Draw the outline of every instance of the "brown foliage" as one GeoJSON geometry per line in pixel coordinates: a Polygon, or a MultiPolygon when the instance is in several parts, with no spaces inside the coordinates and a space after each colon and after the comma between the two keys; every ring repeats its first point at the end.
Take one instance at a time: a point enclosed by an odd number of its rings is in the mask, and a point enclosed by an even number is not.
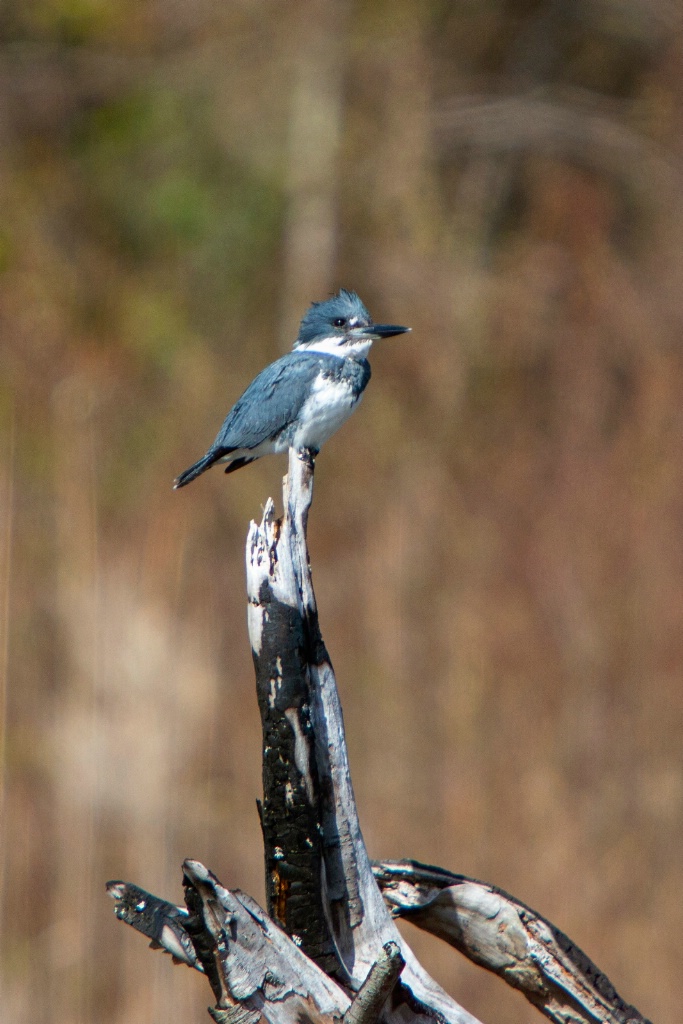
{"type": "MultiPolygon", "coordinates": [[[[129,877],[173,899],[186,855],[209,862],[226,882],[261,896],[259,727],[245,624],[243,548],[248,523],[278,486],[284,463],[265,461],[226,480],[216,469],[180,495],[170,491],[173,476],[205,449],[229,404],[257,371],[289,345],[306,304],[341,285],[356,288],[377,318],[412,324],[414,334],[373,351],[374,376],[362,408],[318,459],[311,546],[321,618],[342,689],[361,820],[374,857],[412,856],[487,879],[535,906],[577,941],[645,1014],[660,1022],[677,1020],[683,992],[676,936],[683,925],[683,427],[681,327],[681,36],[673,5],[663,3],[337,3],[74,3],[7,4],[0,19],[0,181],[4,200],[0,239],[0,665],[3,715],[1,901],[2,1001],[8,1021],[118,1022],[205,1019],[202,980],[148,955],[114,921],[102,887],[108,877],[129,877]]],[[[529,1019],[523,1000],[417,935],[414,946],[442,982],[480,1018],[511,1023],[529,1019]]]]}

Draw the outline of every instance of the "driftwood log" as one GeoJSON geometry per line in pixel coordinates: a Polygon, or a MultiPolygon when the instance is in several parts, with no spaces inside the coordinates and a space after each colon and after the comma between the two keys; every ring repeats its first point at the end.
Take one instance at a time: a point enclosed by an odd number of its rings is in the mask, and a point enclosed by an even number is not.
{"type": "Polygon", "coordinates": [[[380,1018],[390,1024],[430,1017],[442,1024],[478,1024],[477,1020],[438,985],[416,959],[395,925],[400,916],[444,939],[475,962],[501,976],[557,1024],[648,1024],[636,1009],[623,1002],[605,976],[551,923],[498,888],[412,861],[371,863],[362,837],[349,770],[342,712],[331,662],[320,633],[305,535],[312,494],[314,463],[311,453],[291,451],[284,489],[284,516],[279,520],[269,499],[260,524],[251,523],[247,544],[248,621],[263,730],[263,799],[259,806],[265,851],[266,911],[242,891],[225,889],[208,869],[192,859],[184,862],[185,907],[178,907],[123,881],[107,883],[118,917],[148,937],[152,945],[207,976],[216,1002],[209,1012],[220,1024],[256,1024],[261,1017],[269,1024],[294,1024],[302,1020],[371,1024],[380,1018]]]}

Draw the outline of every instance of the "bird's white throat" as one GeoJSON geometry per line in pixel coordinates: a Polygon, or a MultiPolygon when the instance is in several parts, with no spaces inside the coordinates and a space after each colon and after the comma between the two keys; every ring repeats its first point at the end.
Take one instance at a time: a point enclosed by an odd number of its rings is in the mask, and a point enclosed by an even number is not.
{"type": "Polygon", "coordinates": [[[356,341],[345,342],[343,338],[337,337],[329,337],[327,338],[317,339],[312,342],[299,345],[296,350],[300,352],[304,351],[336,356],[342,359],[352,357],[358,359],[366,358],[373,344],[373,339],[364,339],[356,341]]]}

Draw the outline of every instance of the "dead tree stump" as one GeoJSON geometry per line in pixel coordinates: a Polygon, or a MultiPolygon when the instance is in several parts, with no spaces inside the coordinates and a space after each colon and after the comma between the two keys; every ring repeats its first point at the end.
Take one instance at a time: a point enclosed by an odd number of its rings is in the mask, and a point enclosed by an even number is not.
{"type": "Polygon", "coordinates": [[[312,498],[314,462],[311,452],[290,451],[282,520],[276,518],[272,500],[268,500],[261,523],[251,525],[247,543],[248,622],[263,731],[263,799],[259,806],[264,841],[267,913],[243,892],[226,890],[209,870],[192,859],[184,862],[185,907],[178,907],[123,881],[107,883],[118,916],[180,962],[206,974],[216,1002],[209,1012],[220,1024],[298,1024],[304,1018],[328,1024],[375,1024],[379,1019],[394,1024],[428,1017],[442,1024],[480,1024],[428,975],[396,928],[395,918],[402,916],[438,936],[515,987],[556,1024],[648,1024],[638,1011],[620,998],[607,978],[551,923],[494,886],[412,861],[371,863],[361,833],[349,768],[342,713],[333,668],[320,631],[306,540],[307,520],[312,498]]]}

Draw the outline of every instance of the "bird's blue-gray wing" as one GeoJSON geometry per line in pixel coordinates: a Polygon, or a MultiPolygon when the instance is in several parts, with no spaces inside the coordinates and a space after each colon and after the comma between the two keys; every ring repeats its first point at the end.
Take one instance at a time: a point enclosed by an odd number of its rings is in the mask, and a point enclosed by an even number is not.
{"type": "MultiPolygon", "coordinates": [[[[176,478],[174,488],[183,487],[224,457],[240,449],[250,450],[278,434],[295,419],[305,401],[312,383],[323,365],[334,357],[317,354],[291,352],[271,364],[256,377],[229,412],[215,440],[205,455],[176,478]]],[[[249,457],[240,457],[229,463],[226,473],[252,461],[249,457]]]]}
{"type": "Polygon", "coordinates": [[[325,359],[319,355],[300,353],[289,353],[264,369],[254,380],[235,404],[224,421],[210,452],[226,454],[237,449],[251,449],[277,435],[296,418],[325,359]]]}
{"type": "MultiPolygon", "coordinates": [[[[348,378],[344,361],[330,354],[307,352],[299,352],[295,350],[271,364],[258,375],[231,409],[206,455],[178,476],[174,484],[176,488],[183,487],[216,463],[235,452],[243,452],[229,461],[225,472],[231,472],[252,461],[256,457],[245,454],[278,435],[296,420],[310,392],[312,384],[321,372],[334,379],[348,378]]],[[[370,377],[370,368],[366,360],[352,366],[356,373],[351,374],[359,393],[365,388],[370,377]]]]}

